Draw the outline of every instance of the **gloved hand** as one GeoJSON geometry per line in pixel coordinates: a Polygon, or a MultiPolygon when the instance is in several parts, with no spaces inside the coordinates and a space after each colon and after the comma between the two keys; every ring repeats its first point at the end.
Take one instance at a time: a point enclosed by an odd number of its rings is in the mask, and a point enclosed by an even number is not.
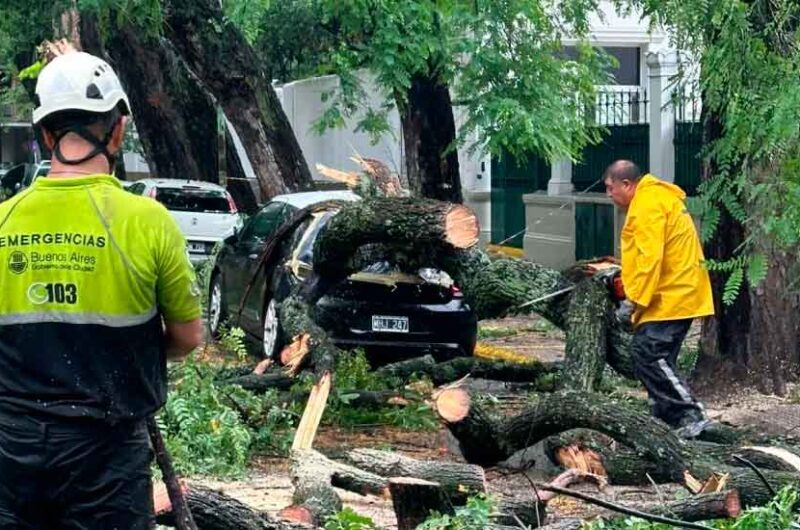
{"type": "Polygon", "coordinates": [[[629,300],[626,299],[621,302],[615,312],[615,318],[617,322],[624,331],[629,332],[633,332],[633,324],[632,319],[635,308],[635,304],[629,300]]]}

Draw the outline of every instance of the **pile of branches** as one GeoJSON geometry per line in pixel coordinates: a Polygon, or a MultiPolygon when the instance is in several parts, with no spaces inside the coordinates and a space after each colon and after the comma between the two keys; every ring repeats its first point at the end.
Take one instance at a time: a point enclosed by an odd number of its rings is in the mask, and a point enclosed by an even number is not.
{"type": "MultiPolygon", "coordinates": [[[[739,434],[726,428],[709,433],[711,441],[686,441],[677,437],[665,423],[596,392],[606,364],[624,377],[634,376],[629,351],[630,338],[612,319],[612,300],[603,284],[586,275],[582,265],[561,272],[524,260],[506,258],[492,259],[477,247],[479,228],[475,215],[466,206],[392,195],[397,183],[381,188],[379,179],[349,174],[350,183],[367,196],[357,203],[318,206],[298,212],[269,242],[260,263],[269,263],[278,241],[321,207],[340,209],[315,240],[313,274],[280,305],[282,329],[293,340],[281,354],[282,370],[246,375],[229,381],[253,390],[276,388],[289,393],[292,379],[301,369],[311,370],[316,376],[291,452],[291,474],[295,486],[293,504],[282,511],[280,523],[251,512],[248,520],[255,523],[228,524],[225,528],[289,528],[296,524],[318,526],[342,506],[334,488],[392,497],[400,528],[413,528],[430,509],[445,511],[465,501],[467,495],[485,492],[484,468],[498,465],[516,452],[543,441],[551,461],[565,467],[575,467],[576,455],[592,463],[590,473],[611,484],[682,483],[699,495],[663,508],[665,512],[687,521],[736,516],[741,506],[766,504],[783,485],[800,485],[800,460],[781,447],[746,445],[739,434]],[[334,367],[339,350],[314,319],[313,307],[329,288],[373,262],[387,260],[408,271],[430,266],[446,271],[460,287],[479,319],[494,318],[511,313],[537,313],[566,333],[566,358],[562,365],[514,365],[470,358],[438,363],[427,357],[383,367],[384,373],[401,379],[423,373],[442,386],[429,400],[458,443],[466,464],[421,462],[378,451],[349,452],[347,463],[332,461],[311,448],[335,376],[334,367]],[[532,384],[541,374],[559,372],[560,390],[539,394],[532,405],[511,417],[495,416],[460,385],[447,385],[467,375],[532,384]]],[[[576,479],[574,472],[563,475],[524,502],[501,498],[493,524],[498,528],[517,526],[520,521],[533,527],[543,525],[548,495],[543,490],[565,492],[561,487],[576,479]]],[[[399,392],[374,393],[349,388],[364,405],[397,403],[418,398],[399,392]]],[[[189,500],[198,503],[205,492],[190,491],[189,500]]],[[[368,175],[375,162],[361,160],[368,175]]]]}

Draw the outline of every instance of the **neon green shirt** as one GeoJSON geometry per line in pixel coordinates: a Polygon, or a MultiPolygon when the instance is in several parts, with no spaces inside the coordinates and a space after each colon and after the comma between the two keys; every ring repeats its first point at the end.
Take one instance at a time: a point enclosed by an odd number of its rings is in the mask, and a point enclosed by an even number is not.
{"type": "Polygon", "coordinates": [[[7,405],[67,416],[77,415],[107,418],[140,417],[162,406],[166,394],[165,363],[162,341],[162,319],[178,323],[200,318],[199,289],[186,249],[186,241],[168,210],[151,198],[135,196],[123,190],[116,178],[108,174],[75,178],[39,178],[31,188],[0,205],[0,383],[0,410],[7,405]]]}

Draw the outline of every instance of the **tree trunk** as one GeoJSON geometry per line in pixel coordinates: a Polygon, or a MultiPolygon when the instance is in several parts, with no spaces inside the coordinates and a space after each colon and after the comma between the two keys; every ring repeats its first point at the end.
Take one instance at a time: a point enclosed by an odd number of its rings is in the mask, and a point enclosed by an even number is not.
{"type": "Polygon", "coordinates": [[[417,460],[394,452],[366,449],[356,449],[347,453],[347,459],[359,468],[384,477],[404,477],[435,481],[451,496],[463,497],[486,492],[486,480],[484,470],[480,466],[460,463],[417,460]]]}
{"type": "Polygon", "coordinates": [[[761,392],[785,396],[787,392],[786,383],[797,379],[798,372],[798,323],[797,314],[798,304],[797,295],[793,290],[794,279],[790,275],[791,268],[797,261],[797,257],[762,244],[760,250],[766,254],[769,267],[766,278],[761,284],[750,290],[751,315],[749,341],[749,367],[761,392]]]}
{"type": "MultiPolygon", "coordinates": [[[[748,468],[732,467],[706,454],[697,446],[679,438],[661,421],[597,394],[574,392],[560,392],[539,398],[537,403],[513,417],[502,419],[493,418],[477,403],[462,399],[461,414],[454,414],[456,407],[449,407],[443,415],[438,399],[436,403],[437,410],[460,445],[466,461],[484,466],[492,465],[549,436],[577,428],[588,429],[603,433],[629,448],[636,457],[653,466],[653,479],[665,482],[683,482],[686,470],[700,480],[705,480],[716,472],[729,474],[728,486],[739,492],[743,505],[761,505],[770,501],[773,495],[769,487],[748,468]]],[[[800,482],[800,473],[764,470],[767,481],[776,489],[786,486],[796,487],[800,482]]],[[[449,393],[465,391],[459,389],[450,389],[449,393]]],[[[450,403],[458,401],[451,398],[450,403]]]]}
{"type": "MultiPolygon", "coordinates": [[[[727,306],[721,301],[726,279],[724,274],[711,272],[711,281],[714,298],[715,316],[704,320],[702,330],[701,353],[694,374],[702,381],[715,382],[719,380],[720,369],[737,369],[740,376],[742,367],[746,364],[748,353],[747,349],[750,318],[750,298],[743,295],[738,297],[732,305],[727,306]]],[[[705,258],[717,260],[726,260],[732,257],[745,238],[744,229],[725,209],[721,208],[719,223],[715,235],[704,246],[705,258]]],[[[701,118],[703,125],[703,146],[709,146],[723,136],[722,116],[710,111],[704,105],[701,118]]],[[[703,180],[709,180],[715,176],[717,169],[715,161],[711,159],[703,162],[703,180]]],[[[734,373],[727,377],[735,377],[734,373]]]]}
{"type": "MultiPolygon", "coordinates": [[[[479,228],[476,215],[467,207],[444,202],[409,198],[376,198],[348,205],[328,223],[315,242],[314,253],[314,268],[321,276],[341,278],[359,270],[361,264],[356,263],[357,252],[363,245],[388,243],[400,250],[392,261],[401,266],[405,265],[399,260],[402,255],[427,261],[427,257],[438,253],[473,247],[478,242],[479,228]]],[[[434,258],[428,263],[420,262],[417,266],[431,266],[434,258]]]]}
{"type": "Polygon", "coordinates": [[[737,517],[741,512],[741,504],[738,492],[733,490],[714,493],[700,494],[673,501],[661,506],[657,506],[653,509],[643,510],[656,515],[661,515],[689,522],[705,521],[719,519],[729,519],[737,517]]]}
{"type": "Polygon", "coordinates": [[[395,513],[397,518],[397,530],[414,530],[420,525],[434,512],[441,514],[453,514],[453,506],[446,494],[438,483],[426,480],[402,477],[389,478],[389,488],[395,513]]]}
{"type": "MultiPolygon", "coordinates": [[[[195,519],[199,530],[295,530],[308,529],[308,527],[285,522],[274,521],[265,513],[257,512],[241,502],[220,492],[197,485],[191,485],[186,493],[187,501],[195,519]]],[[[157,523],[169,526],[174,526],[175,522],[171,511],[156,513],[157,523]]]]}
{"type": "Polygon", "coordinates": [[[158,178],[191,179],[219,183],[219,174],[216,109],[211,99],[192,78],[180,59],[163,39],[144,37],[139,29],[128,26],[115,28],[106,44],[108,52],[129,96],[138,134],[142,144],[151,175],[158,178]]]}
{"type": "Polygon", "coordinates": [[[313,180],[298,143],[269,79],[265,76],[257,56],[239,31],[224,17],[219,3],[212,0],[193,1],[187,0],[170,0],[165,10],[167,17],[165,23],[167,37],[175,46],[191,70],[215,97],[239,136],[261,187],[262,201],[281,193],[313,189],[313,180]]]}
{"type": "Polygon", "coordinates": [[[599,281],[585,280],[578,283],[570,297],[567,312],[567,329],[565,350],[566,354],[563,375],[563,387],[575,390],[592,391],[599,385],[607,358],[607,331],[610,326],[611,303],[606,289],[599,281]]]}
{"type": "Polygon", "coordinates": [[[458,159],[455,143],[456,133],[452,104],[448,87],[434,78],[417,75],[412,78],[405,101],[397,101],[400,111],[406,162],[406,168],[410,189],[415,196],[437,199],[445,201],[459,203],[463,202],[458,159]]]}
{"type": "Polygon", "coordinates": [[[292,482],[294,486],[293,505],[281,511],[281,517],[291,522],[316,525],[322,525],[327,517],[336,513],[342,506],[341,500],[333,488],[337,487],[363,494],[386,495],[388,484],[385,478],[341,463],[335,462],[312,450],[293,450],[290,456],[290,469],[292,482]]]}

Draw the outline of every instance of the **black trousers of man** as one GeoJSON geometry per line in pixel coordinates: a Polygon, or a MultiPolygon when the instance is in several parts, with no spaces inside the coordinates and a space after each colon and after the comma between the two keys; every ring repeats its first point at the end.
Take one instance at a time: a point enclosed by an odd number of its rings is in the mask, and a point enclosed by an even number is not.
{"type": "Polygon", "coordinates": [[[25,414],[0,414],[0,530],[146,530],[154,528],[150,466],[152,455],[145,421],[129,422],[111,426],[95,421],[37,419],[25,414]]]}
{"type": "Polygon", "coordinates": [[[639,325],[635,330],[631,346],[635,374],[646,388],[653,406],[653,414],[673,427],[678,427],[705,419],[703,407],[694,399],[685,383],[677,374],[676,366],[677,358],[692,321],[692,319],[669,321],[649,322],[639,325]]]}

